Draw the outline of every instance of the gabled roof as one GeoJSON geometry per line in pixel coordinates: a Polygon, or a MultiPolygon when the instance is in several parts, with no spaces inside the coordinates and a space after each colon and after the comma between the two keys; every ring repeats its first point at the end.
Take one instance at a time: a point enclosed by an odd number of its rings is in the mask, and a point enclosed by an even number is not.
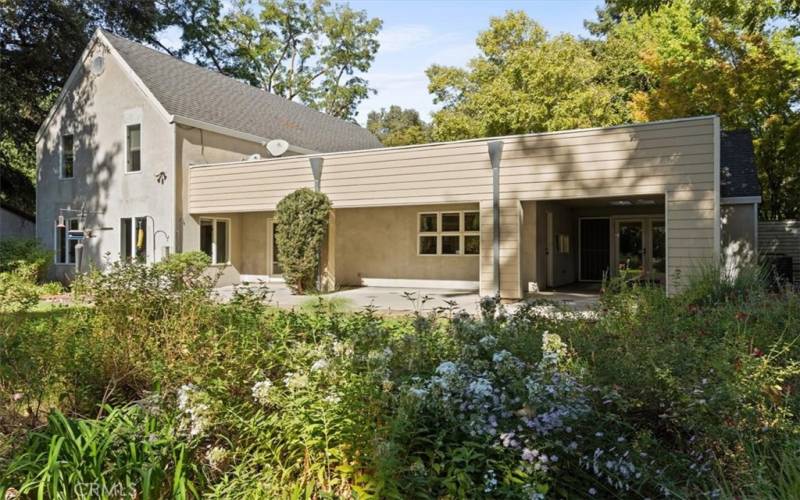
{"type": "Polygon", "coordinates": [[[294,146],[317,152],[330,152],[382,147],[375,136],[356,124],[333,117],[210,70],[195,65],[102,30],[101,33],[108,41],[166,111],[178,121],[199,122],[265,139],[284,139],[294,146]]]}
{"type": "Polygon", "coordinates": [[[759,183],[751,134],[748,130],[721,131],[720,152],[720,176],[721,198],[727,198],[761,196],[761,188],[759,183]]]}

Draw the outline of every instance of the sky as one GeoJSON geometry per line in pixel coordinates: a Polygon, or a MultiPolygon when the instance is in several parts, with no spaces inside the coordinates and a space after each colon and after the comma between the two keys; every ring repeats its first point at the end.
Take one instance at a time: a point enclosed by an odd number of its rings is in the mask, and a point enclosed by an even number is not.
{"type": "Polygon", "coordinates": [[[563,32],[589,36],[582,23],[586,19],[596,19],[595,9],[604,2],[597,0],[537,0],[515,1],[439,0],[349,0],[350,7],[366,11],[372,17],[380,17],[384,23],[379,38],[381,46],[366,77],[371,87],[377,90],[377,94],[363,101],[358,108],[357,121],[364,125],[369,112],[395,104],[418,110],[421,117],[427,121],[431,112],[437,109],[427,89],[428,81],[424,71],[432,64],[463,66],[478,53],[474,42],[478,33],[486,29],[492,16],[502,16],[507,10],[523,10],[553,35],[563,32]]]}
{"type": "MultiPolygon", "coordinates": [[[[370,69],[365,76],[369,83],[377,92],[359,104],[356,120],[365,126],[368,113],[394,104],[418,110],[422,118],[428,122],[431,113],[437,109],[432,97],[427,91],[426,69],[433,64],[463,66],[478,53],[475,42],[478,33],[488,28],[490,18],[503,15],[507,10],[522,10],[538,22],[552,35],[562,33],[589,36],[583,25],[584,19],[596,19],[595,9],[602,4],[601,0],[353,0],[334,3],[347,3],[354,9],[365,10],[370,17],[377,17],[383,20],[383,27],[379,35],[380,48],[370,69]]],[[[166,46],[176,48],[180,45],[180,31],[170,28],[162,34],[161,40],[166,46]]]]}

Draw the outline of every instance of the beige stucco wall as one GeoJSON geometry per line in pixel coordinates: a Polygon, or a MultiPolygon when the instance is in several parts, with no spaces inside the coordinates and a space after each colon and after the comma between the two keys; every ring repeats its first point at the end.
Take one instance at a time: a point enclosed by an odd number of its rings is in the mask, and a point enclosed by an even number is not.
{"type": "MultiPolygon", "coordinates": [[[[176,193],[177,204],[176,217],[177,224],[176,245],[177,251],[189,251],[199,249],[199,226],[196,218],[191,217],[188,208],[189,193],[188,172],[190,165],[226,162],[243,160],[253,154],[266,155],[265,147],[260,143],[248,141],[196,128],[177,125],[175,129],[175,149],[178,183],[179,188],[176,193]]],[[[205,192],[201,189],[197,191],[202,194],[205,192]]]]}
{"type": "MultiPolygon", "coordinates": [[[[144,91],[131,81],[124,68],[102,45],[95,45],[78,71],[72,85],[67,88],[64,101],[55,108],[52,120],[47,121],[37,145],[38,178],[37,189],[37,235],[47,248],[54,248],[55,223],[59,208],[79,208],[85,202],[88,210],[103,213],[88,215],[87,227],[94,229],[95,237],[87,242],[87,255],[95,265],[102,267],[107,253],[112,260],[118,258],[120,250],[120,218],[151,216],[155,222],[148,220],[148,261],[160,258],[163,245],[173,245],[175,202],[174,195],[176,188],[173,162],[174,154],[173,127],[145,95],[144,91]],[[126,125],[141,123],[141,172],[125,173],[126,125]],[[74,179],[59,179],[60,159],[60,136],[72,132],[76,145],[74,179]],[[105,58],[105,69],[100,75],[94,75],[86,69],[96,54],[105,58]],[[152,228],[170,235],[170,241],[161,233],[156,236],[157,249],[154,256],[152,248],[152,228]],[[157,177],[162,171],[167,178],[160,183],[157,177]]],[[[73,275],[73,265],[55,265],[50,276],[61,279],[73,275]]]]}
{"type": "Polygon", "coordinates": [[[362,278],[478,281],[479,267],[479,257],[475,255],[425,256],[418,255],[417,242],[418,214],[422,212],[436,212],[478,210],[478,204],[435,205],[369,208],[354,208],[336,209],[335,244],[335,273],[337,285],[360,285],[362,278]]]}
{"type": "MultiPolygon", "coordinates": [[[[524,216],[522,202],[618,196],[666,195],[669,275],[686,274],[700,264],[712,260],[718,251],[718,138],[718,121],[712,117],[610,128],[505,137],[500,172],[500,290],[503,297],[516,298],[522,296],[523,271],[521,238],[524,216]]],[[[317,155],[325,159],[321,185],[336,209],[443,204],[478,203],[481,211],[481,293],[493,293],[492,222],[492,173],[486,139],[448,143],[317,155]]],[[[276,203],[291,190],[314,185],[308,156],[190,168],[188,211],[197,215],[223,210],[240,212],[273,210],[276,203]]]]}

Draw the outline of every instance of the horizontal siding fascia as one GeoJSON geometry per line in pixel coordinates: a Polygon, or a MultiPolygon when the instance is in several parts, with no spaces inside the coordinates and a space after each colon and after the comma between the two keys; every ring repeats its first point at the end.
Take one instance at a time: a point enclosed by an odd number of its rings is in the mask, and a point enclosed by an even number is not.
{"type": "MultiPolygon", "coordinates": [[[[666,134],[671,137],[712,136],[712,118],[704,118],[646,124],[640,124],[602,129],[579,130],[562,132],[488,138],[449,143],[441,143],[408,147],[376,149],[349,152],[309,155],[324,157],[327,165],[333,166],[342,163],[372,162],[376,161],[381,162],[394,158],[413,158],[415,154],[420,158],[427,158],[452,155],[454,150],[459,150],[463,153],[476,154],[485,153],[488,141],[501,140],[505,143],[504,150],[513,151],[518,147],[523,149],[542,148],[549,144],[572,145],[572,141],[578,144],[584,144],[587,138],[592,138],[592,143],[601,143],[606,141],[633,142],[643,142],[649,139],[658,140],[664,139],[666,134]]],[[[248,162],[257,165],[283,165],[308,161],[308,155],[294,158],[274,159],[248,162]]],[[[231,164],[195,165],[192,169],[226,168],[231,164]]]]}
{"type": "MultiPolygon", "coordinates": [[[[675,137],[661,137],[649,140],[632,140],[628,138],[616,141],[594,141],[588,144],[582,139],[573,145],[551,142],[536,145],[508,142],[504,143],[503,154],[503,164],[509,163],[513,164],[516,160],[527,160],[542,164],[553,163],[553,158],[573,158],[604,153],[619,153],[625,157],[630,158],[625,152],[636,151],[641,158],[661,156],[657,153],[666,149],[673,151],[677,148],[695,147],[694,150],[708,152],[714,147],[711,135],[691,134],[675,137]]],[[[421,163],[434,165],[444,163],[485,162],[489,161],[486,143],[477,148],[439,148],[433,151],[424,149],[403,151],[389,154],[377,151],[369,155],[362,155],[350,157],[330,157],[325,160],[326,166],[336,171],[357,171],[366,168],[390,168],[386,165],[401,166],[410,166],[421,163]]]]}
{"type": "MultiPolygon", "coordinates": [[[[684,165],[706,165],[709,172],[713,170],[712,152],[683,153],[678,157],[659,155],[641,155],[637,157],[623,157],[600,160],[590,155],[582,159],[566,158],[559,162],[552,159],[540,160],[530,155],[515,156],[504,151],[501,167],[501,180],[504,175],[514,175],[524,173],[554,173],[563,172],[566,165],[571,171],[624,170],[651,167],[669,168],[684,165]],[[522,172],[515,171],[522,168],[522,172]]],[[[491,170],[488,154],[444,157],[440,159],[422,158],[405,161],[387,161],[366,163],[362,165],[331,166],[326,163],[323,174],[325,178],[339,179],[343,178],[382,177],[387,171],[391,174],[425,174],[432,171],[449,171],[453,170],[464,171],[474,170],[484,172],[491,177],[491,170]]]]}

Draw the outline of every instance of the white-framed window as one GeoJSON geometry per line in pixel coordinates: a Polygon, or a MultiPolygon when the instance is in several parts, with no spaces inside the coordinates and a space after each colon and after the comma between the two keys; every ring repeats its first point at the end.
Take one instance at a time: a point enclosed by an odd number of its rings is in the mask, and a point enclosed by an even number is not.
{"type": "Polygon", "coordinates": [[[141,124],[131,124],[126,126],[126,172],[141,172],[141,124]]]}
{"type": "Polygon", "coordinates": [[[200,249],[210,257],[212,264],[229,264],[230,254],[229,250],[230,234],[230,219],[220,218],[200,218],[200,249]]]}
{"type": "Polygon", "coordinates": [[[70,179],[74,177],[75,149],[74,134],[65,134],[61,136],[61,146],[60,179],[70,179]]]}
{"type": "Polygon", "coordinates": [[[120,219],[120,258],[123,260],[130,260],[135,259],[140,262],[147,262],[148,234],[147,217],[136,217],[134,218],[124,218],[120,219]]]}
{"type": "Polygon", "coordinates": [[[424,212],[418,213],[417,227],[418,231],[418,255],[424,256],[443,255],[480,255],[480,215],[478,211],[443,211],[441,212],[424,212]]]}
{"type": "Polygon", "coordinates": [[[75,248],[78,242],[77,240],[69,240],[68,235],[70,231],[74,231],[79,229],[79,220],[76,218],[69,218],[64,221],[65,228],[56,226],[55,231],[54,247],[55,253],[55,260],[56,264],[74,264],[76,259],[76,253],[75,248]]]}

